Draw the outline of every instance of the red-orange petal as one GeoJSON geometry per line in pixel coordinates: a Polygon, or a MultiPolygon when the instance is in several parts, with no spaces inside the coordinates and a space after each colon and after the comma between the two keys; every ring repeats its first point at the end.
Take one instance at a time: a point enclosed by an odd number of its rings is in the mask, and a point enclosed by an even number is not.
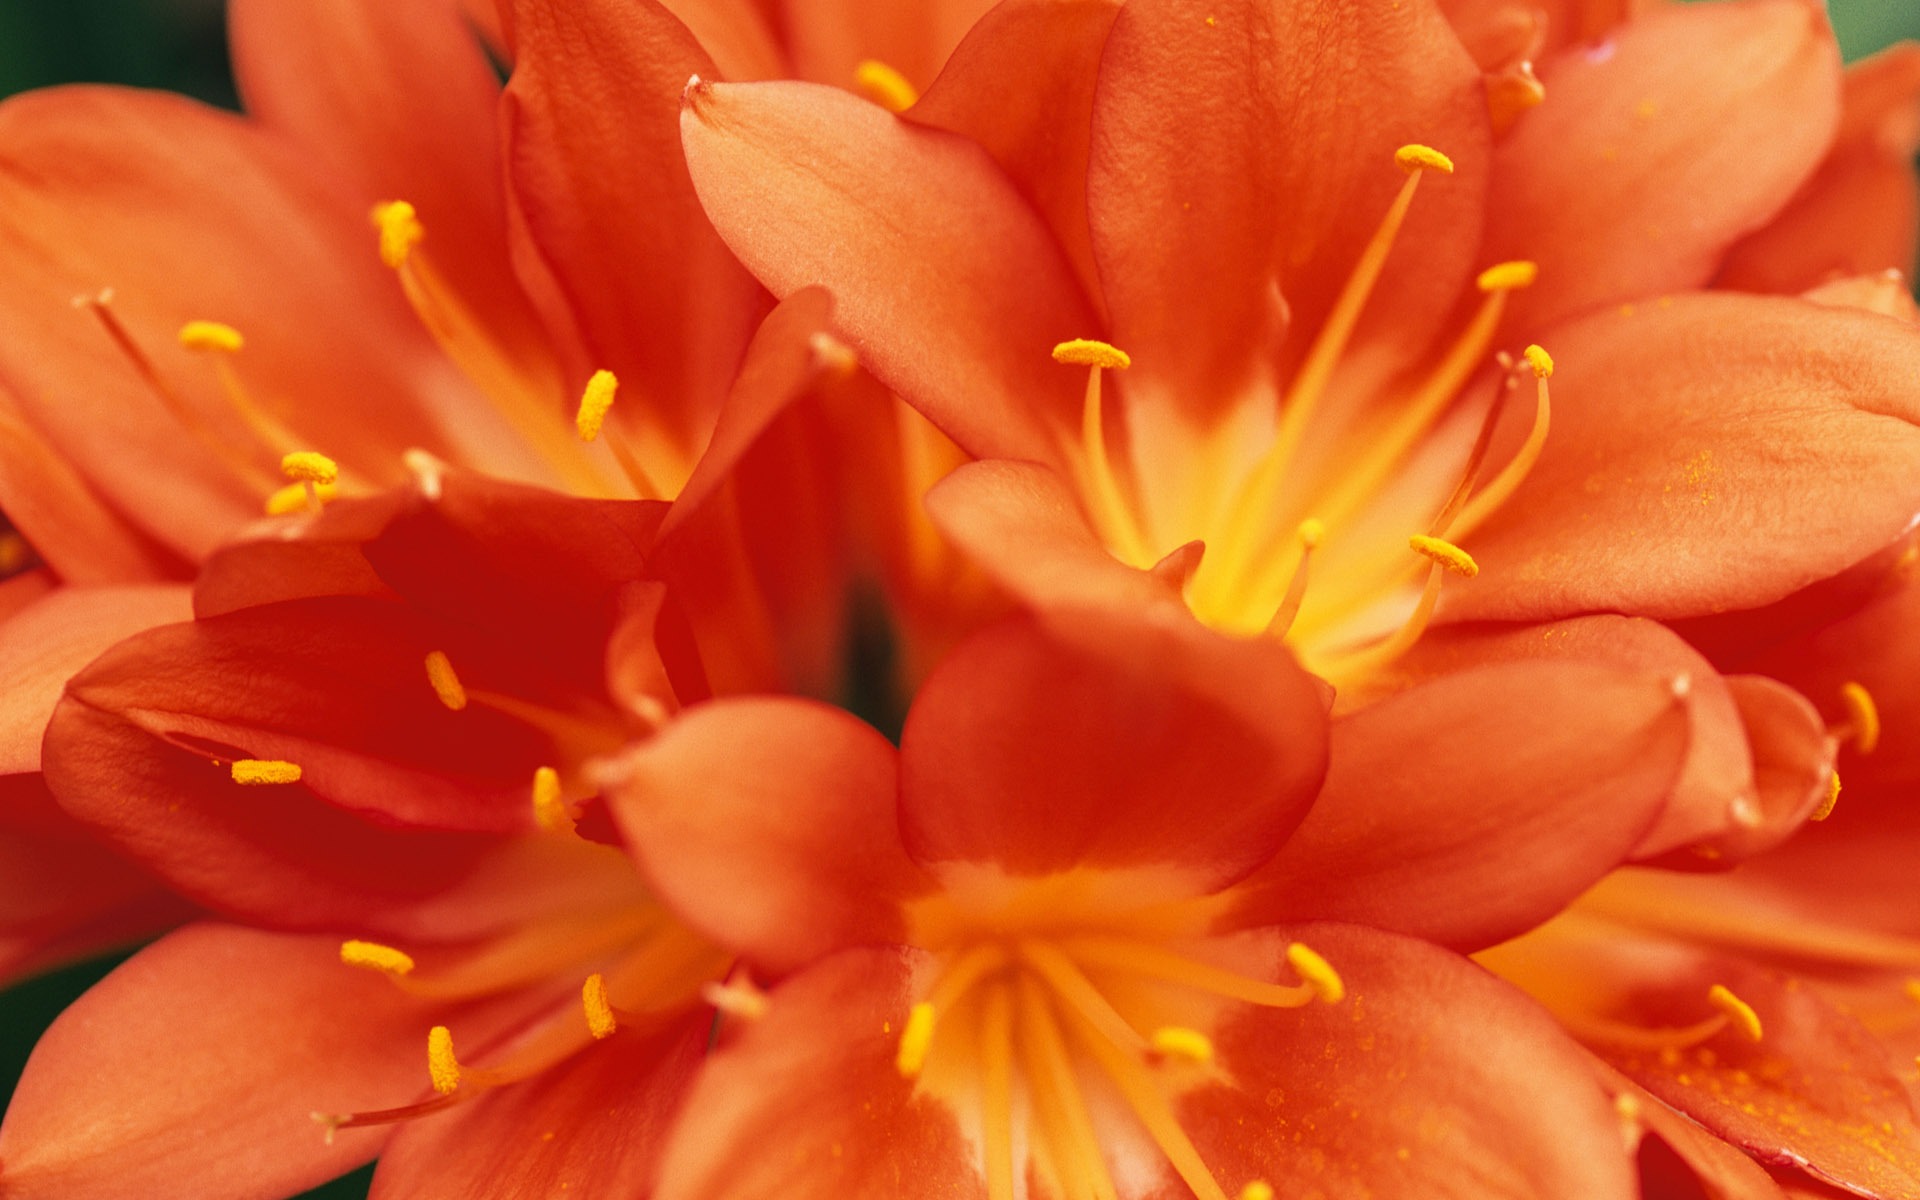
{"type": "Polygon", "coordinates": [[[625,1032],[587,1047],[574,1057],[530,1079],[483,1095],[450,1113],[412,1122],[397,1130],[381,1153],[370,1200],[455,1200],[482,1195],[507,1200],[542,1200],[568,1194],[585,1197],[645,1196],[676,1109],[699,1064],[710,1033],[710,1017],[699,1013],[655,1031],[625,1032]]]}
{"type": "Polygon", "coordinates": [[[1833,136],[1839,113],[1839,58],[1821,6],[1801,0],[1743,0],[1712,6],[1672,5],[1624,25],[1593,49],[1570,49],[1540,65],[1546,100],[1521,118],[1496,155],[1486,259],[1533,259],[1541,268],[1541,285],[1516,298],[1515,313],[1531,328],[1599,307],[1700,286],[1712,277],[1729,245],[1771,219],[1816,168],[1833,136]]]}
{"type": "Polygon", "coordinates": [[[1335,720],[1327,781],[1306,819],[1272,862],[1248,880],[1234,918],[1239,925],[1306,919],[1342,920],[1403,932],[1468,952],[1512,936],[1553,915],[1628,855],[1660,814],[1685,756],[1690,715],[1670,676],[1582,662],[1498,662],[1445,675],[1335,720]]]}
{"type": "Polygon", "coordinates": [[[1116,343],[1135,357],[1134,379],[1164,391],[1166,405],[1213,414],[1243,397],[1285,333],[1290,359],[1304,352],[1404,180],[1393,155],[1405,143],[1427,143],[1453,158],[1455,175],[1427,181],[1357,337],[1390,357],[1418,353],[1475,265],[1490,141],[1481,76],[1432,2],[1354,7],[1238,0],[1163,0],[1125,5],[1108,42],[1096,95],[1088,201],[1093,241],[1116,343]]]}
{"type": "Polygon", "coordinates": [[[1461,959],[1423,942],[1357,926],[1322,924],[1286,930],[1335,965],[1348,991],[1342,1002],[1291,1009],[1248,1008],[1226,1020],[1213,1037],[1220,1066],[1232,1083],[1203,1086],[1178,1100],[1178,1112],[1209,1166],[1222,1181],[1267,1180],[1279,1195],[1388,1196],[1449,1195],[1526,1200],[1573,1196],[1624,1199],[1636,1195],[1616,1116],[1583,1052],[1528,998],[1461,959]]]}
{"type": "Polygon", "coordinates": [[[68,679],[115,642],[152,627],[188,620],[192,616],[186,585],[162,585],[60,589],[0,625],[0,775],[40,770],[41,738],[68,679]]]}
{"type": "Polygon", "coordinates": [[[701,212],[680,149],[680,97],[690,75],[714,73],[713,63],[685,27],[658,4],[600,0],[511,0],[509,29],[516,60],[501,109],[517,266],[552,329],[578,331],[580,359],[569,365],[583,379],[590,370],[610,369],[636,401],[614,418],[626,422],[636,411],[684,448],[699,446],[729,388],[742,349],[765,308],[763,293],[728,252],[701,212]]]}
{"type": "Polygon", "coordinates": [[[1554,428],[1538,463],[1505,507],[1463,542],[1482,567],[1478,579],[1442,600],[1442,619],[1533,619],[1607,610],[1670,618],[1754,607],[1841,571],[1895,540],[1920,505],[1920,339],[1909,327],[1884,317],[1786,299],[1713,293],[1692,295],[1566,325],[1554,335],[1554,428]]]}
{"type": "Polygon", "coordinates": [[[835,709],[795,698],[747,698],[696,705],[614,765],[606,794],[628,846],[654,885],[685,920],[767,970],[783,973],[845,946],[900,941],[906,933],[901,905],[932,886],[901,845],[897,812],[898,770],[895,752],[873,728],[835,709]]]}
{"type": "Polygon", "coordinates": [[[717,1049],[693,1088],[665,1154],[655,1193],[656,1200],[747,1200],[775,1195],[801,1200],[890,1195],[907,1179],[917,1192],[963,1200],[985,1200],[986,1189],[971,1142],[951,1108],[902,1077],[894,1062],[910,1004],[918,996],[914,977],[927,967],[926,955],[890,948],[849,950],[821,961],[775,991],[768,1013],[717,1049]]]}
{"type": "Polygon", "coordinates": [[[1120,6],[1117,0],[1093,0],[1063,5],[1055,0],[1016,0],[993,6],[955,50],[932,87],[906,115],[909,120],[958,133],[983,146],[1047,222],[1090,296],[1100,292],[1093,256],[1086,204],[1091,118],[1096,80],[1106,39],[1120,6]]]}
{"type": "Polygon", "coordinates": [[[1715,282],[1720,286],[1791,294],[1840,276],[1868,274],[1892,269],[1910,273],[1915,263],[1916,238],[1920,238],[1920,180],[1916,180],[1912,158],[1920,145],[1920,45],[1897,45],[1848,67],[1843,88],[1843,108],[1839,132],[1824,162],[1787,207],[1766,226],[1734,247],[1715,282]]]}
{"type": "Polygon", "coordinates": [[[343,1130],[329,1142],[309,1113],[353,1111],[421,1091],[420,1038],[429,1021],[424,1008],[380,977],[340,966],[337,938],[304,938],[202,923],[176,932],[131,959],[71,1006],[39,1041],[0,1129],[0,1154],[8,1192],[92,1200],[187,1193],[210,1198],[289,1194],[316,1185],[374,1156],[387,1130],[343,1130]]]}
{"type": "Polygon", "coordinates": [[[835,293],[837,322],[869,370],[921,409],[967,449],[978,454],[1049,458],[1059,453],[1046,429],[1077,413],[1084,379],[1052,362],[1051,346],[1093,329],[1092,317],[1060,249],[1026,201],[980,148],[954,135],[915,126],[839,90],[803,84],[702,85],[689,89],[682,122],[687,159],[709,215],[748,267],[780,296],[817,283],[835,293]]]}
{"type": "Polygon", "coordinates": [[[917,0],[910,4],[875,4],[862,0],[778,0],[797,77],[848,88],[861,61],[877,60],[900,72],[916,88],[927,89],[950,54],[979,18],[994,6],[994,0],[917,0]]]}
{"type": "Polygon", "coordinates": [[[1052,627],[1030,618],[1012,619],[975,636],[935,669],[909,714],[902,740],[901,827],[909,852],[924,863],[988,864],[1018,877],[1089,867],[1164,869],[1167,884],[1196,895],[1224,886],[1267,859],[1304,816],[1325,768],[1323,692],[1276,641],[1227,639],[1178,614],[1087,612],[1062,614],[1052,627]]]}

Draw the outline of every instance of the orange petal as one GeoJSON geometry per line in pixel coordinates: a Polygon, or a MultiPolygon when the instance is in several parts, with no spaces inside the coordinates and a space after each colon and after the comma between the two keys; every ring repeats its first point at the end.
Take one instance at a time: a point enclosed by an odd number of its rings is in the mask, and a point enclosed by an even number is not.
{"type": "Polygon", "coordinates": [[[1018,0],[996,5],[957,48],[931,89],[905,116],[912,121],[956,132],[981,145],[1044,217],[1090,295],[1098,295],[1099,287],[1087,221],[1087,174],[1095,80],[1109,30],[1121,5],[1115,0],[1062,4],[1049,0],[1018,0]]]}
{"type": "Polygon", "coordinates": [[[177,345],[177,332],[190,319],[220,319],[243,329],[249,341],[234,366],[249,390],[304,438],[365,476],[397,480],[404,447],[450,453],[444,429],[489,420],[475,395],[432,346],[371,248],[365,217],[284,145],[246,122],[167,95],[78,87],[30,93],[0,106],[0,205],[7,214],[3,244],[12,282],[0,294],[0,318],[16,334],[0,351],[0,363],[27,419],[114,507],[171,550],[195,557],[256,514],[280,453],[255,443],[223,397],[208,364],[177,345]],[[112,287],[114,310],[185,404],[253,470],[244,473],[206,448],[141,380],[94,320],[68,300],[112,287]],[[434,410],[413,398],[434,395],[434,410]]]}
{"type": "Polygon", "coordinates": [[[1348,992],[1343,1002],[1292,1009],[1247,1008],[1224,1019],[1213,1040],[1223,1074],[1233,1082],[1204,1085],[1176,1102],[1181,1117],[1208,1164],[1222,1181],[1264,1178],[1283,1196],[1431,1196],[1437,1180],[1470,1180],[1473,1196],[1626,1198],[1637,1196],[1621,1146],[1617,1116],[1594,1081],[1586,1054],[1521,993],[1432,945],[1361,927],[1327,923],[1286,930],[1336,965],[1348,992]]]}
{"type": "Polygon", "coordinates": [[[1920,45],[1896,45],[1847,69],[1840,130],[1825,160],[1788,206],[1765,227],[1734,247],[1718,278],[1718,285],[1749,290],[1792,293],[1822,283],[1837,275],[1861,275],[1893,269],[1911,272],[1920,224],[1920,185],[1913,170],[1913,154],[1920,146],[1920,45]]]}
{"type": "Polygon", "coordinates": [[[63,588],[0,625],[0,774],[36,772],[40,769],[41,737],[69,678],[115,642],[155,626],[189,620],[192,615],[186,585],[151,585],[134,587],[63,588]]]}
{"type": "Polygon", "coordinates": [[[429,233],[427,247],[435,265],[507,353],[522,360],[547,354],[539,325],[518,287],[509,258],[497,116],[500,84],[459,0],[416,0],[401,5],[372,0],[320,4],[241,0],[230,9],[230,36],[240,89],[249,113],[340,183],[363,212],[378,202],[402,199],[414,204],[429,233]]]}
{"type": "Polygon", "coordinates": [[[329,1142],[309,1115],[313,1110],[349,1112],[421,1090],[419,1039],[428,1018],[421,1005],[373,974],[340,967],[337,938],[304,938],[202,923],[176,932],[135,956],[67,1009],[38,1043],[0,1130],[9,1189],[101,1200],[134,1194],[226,1196],[295,1193],[336,1176],[378,1153],[387,1131],[344,1130],[329,1142]]]}
{"type": "Polygon", "coordinates": [[[910,4],[875,4],[859,0],[779,0],[797,77],[844,87],[851,85],[857,65],[864,60],[878,60],[901,73],[914,87],[925,90],[973,24],[994,5],[994,0],[917,0],[910,4]]]}
{"type": "Polygon", "coordinates": [[[926,968],[926,956],[896,949],[854,949],[821,961],[775,991],[768,1013],[715,1051],[681,1110],[682,1115],[666,1150],[654,1196],[659,1200],[736,1200],[777,1195],[802,1200],[894,1194],[902,1179],[927,1195],[985,1196],[976,1152],[952,1110],[933,1096],[917,1096],[914,1082],[902,1077],[894,1062],[918,972],[926,968]]]}
{"type": "Polygon", "coordinates": [[[1884,317],[1781,299],[1703,293],[1580,321],[1555,334],[1554,431],[1526,482],[1488,523],[1463,541],[1483,568],[1478,580],[1442,600],[1442,618],[1535,619],[1607,609],[1664,618],[1754,607],[1840,571],[1893,541],[1920,505],[1920,339],[1884,317]]]}
{"type": "Polygon", "coordinates": [[[925,863],[987,864],[1017,876],[1079,868],[1163,870],[1176,899],[1217,889],[1264,862],[1305,815],[1324,768],[1323,693],[1275,640],[1239,641],[1207,631],[1182,614],[1172,620],[1089,611],[1062,615],[1052,630],[1029,618],[1003,622],[965,643],[934,671],[909,714],[902,740],[901,828],[910,854],[925,863]]]}
{"type": "Polygon", "coordinates": [[[1643,1197],[1704,1195],[1709,1200],[1783,1200],[1783,1192],[1749,1156],[1708,1132],[1602,1062],[1594,1063],[1623,1120],[1642,1131],[1637,1157],[1643,1197]]]}
{"type": "Polygon", "coordinates": [[[780,296],[817,283],[835,293],[837,323],[870,370],[974,453],[1049,458],[1059,451],[1043,430],[1076,414],[1085,380],[1051,362],[1051,346],[1092,328],[1092,319],[1061,251],[1028,204],[981,150],[956,136],[913,126],[840,90],[797,84],[703,85],[690,89],[682,121],[687,159],[710,215],[748,266],[780,296]]]}
{"type": "Polygon", "coordinates": [[[611,369],[639,402],[619,411],[644,414],[645,428],[689,453],[703,442],[752,330],[765,309],[762,292],[728,252],[700,210],[680,149],[680,96],[691,74],[713,75],[713,64],[686,28],[658,5],[599,0],[513,0],[509,26],[517,61],[501,109],[518,264],[552,329],[578,328],[581,359],[570,366],[583,379],[591,369],[611,369]]]}
{"type": "Polygon", "coordinates": [[[398,1129],[381,1153],[372,1193],[376,1196],[486,1196],[509,1200],[540,1200],[569,1192],[584,1196],[645,1196],[672,1116],[701,1059],[712,1021],[703,1013],[655,1032],[617,1037],[594,1044],[565,1062],[528,1080],[487,1093],[442,1117],[412,1122],[398,1129]]]}
{"type": "Polygon", "coordinates": [[[1285,332],[1285,358],[1298,358],[1319,327],[1405,177],[1392,163],[1398,146],[1428,144],[1454,158],[1456,175],[1427,182],[1357,336],[1388,355],[1417,353],[1475,267],[1490,137],[1480,74],[1434,6],[1425,3],[1352,10],[1321,4],[1273,4],[1255,0],[1169,0],[1125,6],[1108,42],[1096,97],[1088,198],[1094,245],[1117,344],[1136,357],[1133,377],[1165,390],[1170,406],[1210,414],[1244,397],[1285,332]],[[1281,328],[1272,290],[1277,284],[1291,321],[1281,328]]]}
{"type": "Polygon", "coordinates": [[[1511,937],[1552,915],[1627,857],[1661,812],[1687,749],[1688,705],[1674,693],[1672,676],[1579,662],[1500,662],[1451,673],[1335,720],[1326,782],[1308,817],[1272,862],[1249,879],[1235,919],[1242,924],[1313,918],[1344,920],[1398,931],[1469,951],[1511,937]]]}
{"type": "Polygon", "coordinates": [[[1837,52],[1821,6],[1801,0],[1745,0],[1712,6],[1672,5],[1629,23],[1592,51],[1568,51],[1540,65],[1546,100],[1520,120],[1497,153],[1486,260],[1525,258],[1540,264],[1541,285],[1515,299],[1516,318],[1530,328],[1601,306],[1699,286],[1712,277],[1730,243],[1768,221],[1804,182],[1826,152],[1838,121],[1839,69],[1837,52]]]}
{"type": "Polygon", "coordinates": [[[771,971],[785,973],[845,946],[898,941],[906,934],[901,905],[932,886],[899,843],[897,757],[883,737],[850,715],[807,701],[752,697],[697,705],[625,755],[613,769],[607,797],[628,845],[656,887],[680,915],[716,941],[771,971]]]}

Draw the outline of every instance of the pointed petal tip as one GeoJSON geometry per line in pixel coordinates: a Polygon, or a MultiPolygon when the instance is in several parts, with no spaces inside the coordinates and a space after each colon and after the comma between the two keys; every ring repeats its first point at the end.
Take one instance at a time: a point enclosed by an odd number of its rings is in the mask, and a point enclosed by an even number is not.
{"type": "Polygon", "coordinates": [[[709,95],[712,85],[711,81],[702,78],[698,73],[690,74],[682,93],[681,104],[683,113],[690,111],[697,113],[700,101],[709,95]]]}

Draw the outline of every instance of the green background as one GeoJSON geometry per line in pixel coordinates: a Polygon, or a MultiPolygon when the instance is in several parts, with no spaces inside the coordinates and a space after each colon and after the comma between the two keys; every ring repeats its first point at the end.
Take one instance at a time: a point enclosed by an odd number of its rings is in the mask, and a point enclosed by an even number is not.
{"type": "MultiPolygon", "coordinates": [[[[0,96],[68,81],[114,82],[175,89],[218,104],[234,104],[233,85],[227,69],[220,0],[0,0],[0,96]]],[[[0,1077],[8,1094],[40,1030],[75,996],[113,964],[109,962],[84,965],[44,976],[0,994],[0,1077]]],[[[1831,0],[1830,7],[1843,50],[1851,60],[1901,38],[1920,38],[1920,4],[1910,0],[1831,0]]],[[[342,1200],[365,1196],[370,1172],[365,1170],[312,1193],[309,1197],[342,1200]]]]}

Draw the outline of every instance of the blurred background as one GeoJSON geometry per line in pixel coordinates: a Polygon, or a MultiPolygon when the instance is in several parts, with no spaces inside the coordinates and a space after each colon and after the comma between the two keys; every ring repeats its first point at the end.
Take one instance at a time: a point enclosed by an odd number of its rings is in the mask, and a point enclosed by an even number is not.
{"type": "MultiPolygon", "coordinates": [[[[234,107],[235,94],[225,55],[223,0],[0,0],[0,96],[65,82],[109,82],[175,90],[218,105],[234,107]]],[[[68,1002],[112,966],[117,959],[52,973],[0,994],[0,1103],[7,1097],[39,1033],[68,1002]]],[[[1920,39],[1920,0],[1828,0],[1843,51],[1850,61],[1903,38],[1920,39]]],[[[309,1200],[348,1200],[366,1196],[370,1169],[309,1194],[309,1200]]]]}

